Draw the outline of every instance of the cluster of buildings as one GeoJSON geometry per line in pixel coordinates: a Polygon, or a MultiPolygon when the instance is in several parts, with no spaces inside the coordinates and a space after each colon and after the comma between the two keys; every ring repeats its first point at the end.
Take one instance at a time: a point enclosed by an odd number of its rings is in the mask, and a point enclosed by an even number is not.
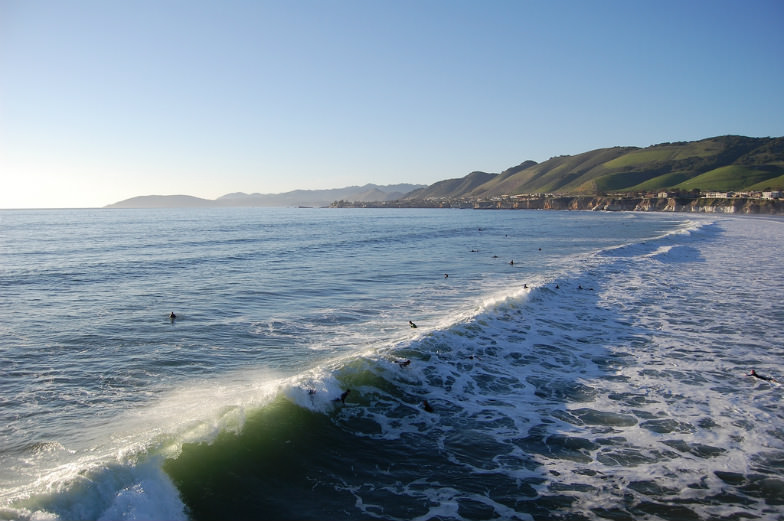
{"type": "Polygon", "coordinates": [[[778,199],[782,198],[782,191],[770,191],[732,192],[722,192],[714,191],[712,192],[702,192],[699,197],[714,199],[731,199],[735,198],[754,199],[778,199]]]}
{"type": "MultiPolygon", "coordinates": [[[[724,192],[716,191],[705,191],[693,190],[691,191],[668,191],[637,193],[611,193],[598,195],[603,197],[624,198],[661,199],[679,198],[682,199],[695,199],[699,198],[712,199],[765,199],[769,200],[780,199],[784,197],[784,192],[780,191],[750,191],[738,192],[728,191],[724,192]]],[[[538,193],[534,194],[521,194],[512,196],[506,195],[490,198],[494,201],[513,200],[528,200],[545,198],[568,197],[564,194],[544,193],[538,193]]]]}
{"type": "Polygon", "coordinates": [[[730,206],[735,207],[743,201],[757,207],[766,200],[778,205],[784,202],[784,191],[767,191],[727,192],[691,190],[693,191],[668,191],[637,193],[606,193],[598,195],[585,195],[579,196],[554,193],[535,193],[472,198],[473,197],[430,197],[426,199],[366,202],[335,201],[331,207],[416,208],[430,207],[435,208],[512,209],[590,209],[601,206],[606,209],[634,209],[641,206],[654,207],[671,204],[667,201],[676,200],[680,206],[688,204],[701,208],[716,204],[722,207],[730,206]],[[713,203],[712,200],[726,200],[726,203],[713,203]]]}

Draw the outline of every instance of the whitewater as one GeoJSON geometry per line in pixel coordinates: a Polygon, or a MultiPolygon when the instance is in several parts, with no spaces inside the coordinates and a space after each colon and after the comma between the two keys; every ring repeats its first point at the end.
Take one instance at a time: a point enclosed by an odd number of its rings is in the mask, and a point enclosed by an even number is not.
{"type": "Polygon", "coordinates": [[[0,519],[42,520],[101,519],[591,519],[784,519],[784,415],[781,410],[784,315],[782,265],[784,222],[781,218],[650,213],[434,210],[309,209],[0,211],[0,519]],[[752,369],[774,381],[747,376],[752,369]]]}

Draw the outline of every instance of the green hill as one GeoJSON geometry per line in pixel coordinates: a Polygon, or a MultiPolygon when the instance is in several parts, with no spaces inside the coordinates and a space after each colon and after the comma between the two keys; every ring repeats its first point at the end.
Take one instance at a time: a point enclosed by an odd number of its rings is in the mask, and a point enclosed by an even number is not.
{"type": "Polygon", "coordinates": [[[717,168],[680,183],[674,187],[686,190],[699,189],[706,189],[724,191],[742,191],[757,184],[763,184],[767,181],[778,176],[776,175],[782,172],[771,169],[762,167],[754,167],[734,164],[717,168]]]}
{"type": "Polygon", "coordinates": [[[438,198],[449,197],[455,193],[469,193],[477,187],[484,184],[499,175],[482,172],[473,172],[462,178],[452,179],[441,181],[427,187],[415,190],[406,195],[405,199],[421,199],[437,197],[438,198]]]}
{"type": "Polygon", "coordinates": [[[756,184],[749,187],[748,186],[748,190],[759,191],[784,190],[782,187],[784,187],[784,175],[782,175],[777,177],[771,178],[756,184]]]}
{"type": "Polygon", "coordinates": [[[498,174],[475,172],[463,178],[443,181],[406,195],[406,199],[451,198],[479,198],[530,193],[557,193],[569,195],[591,195],[606,192],[633,192],[675,189],[728,190],[738,191],[768,189],[784,189],[784,138],[753,138],[741,136],[720,136],[692,142],[663,143],[645,148],[631,147],[603,148],[572,156],[558,156],[541,163],[528,161],[498,174]]]}

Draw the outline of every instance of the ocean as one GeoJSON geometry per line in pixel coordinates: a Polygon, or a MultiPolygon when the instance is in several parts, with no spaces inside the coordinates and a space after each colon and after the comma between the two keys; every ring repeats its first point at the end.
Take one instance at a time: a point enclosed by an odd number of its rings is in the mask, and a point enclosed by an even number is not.
{"type": "Polygon", "coordinates": [[[779,520],[784,519],[784,413],[781,408],[784,352],[784,220],[777,218],[657,213],[438,210],[434,209],[232,209],[162,210],[6,210],[0,218],[0,519],[41,520],[221,519],[470,520],[779,520]],[[751,369],[778,382],[747,376],[751,369]]]}

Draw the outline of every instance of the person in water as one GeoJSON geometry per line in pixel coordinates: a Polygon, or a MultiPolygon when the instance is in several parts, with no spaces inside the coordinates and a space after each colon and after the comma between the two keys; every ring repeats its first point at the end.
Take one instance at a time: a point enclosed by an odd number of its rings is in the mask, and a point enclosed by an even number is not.
{"type": "Polygon", "coordinates": [[[352,390],[348,389],[342,393],[339,398],[334,398],[336,399],[332,400],[336,402],[339,401],[344,404],[347,397],[351,391],[352,390]]]}
{"type": "Polygon", "coordinates": [[[417,328],[416,324],[414,323],[410,320],[409,319],[409,324],[411,328],[417,328]]]}
{"type": "Polygon", "coordinates": [[[760,375],[753,369],[752,369],[750,373],[746,376],[750,376],[763,380],[763,381],[776,382],[776,381],[773,377],[760,375]]]}
{"type": "Polygon", "coordinates": [[[402,367],[406,367],[411,364],[411,360],[410,359],[406,359],[406,360],[396,362],[402,367]]]}
{"type": "Polygon", "coordinates": [[[169,316],[169,318],[172,322],[173,321],[177,318],[174,312],[171,312],[169,316]]]}

